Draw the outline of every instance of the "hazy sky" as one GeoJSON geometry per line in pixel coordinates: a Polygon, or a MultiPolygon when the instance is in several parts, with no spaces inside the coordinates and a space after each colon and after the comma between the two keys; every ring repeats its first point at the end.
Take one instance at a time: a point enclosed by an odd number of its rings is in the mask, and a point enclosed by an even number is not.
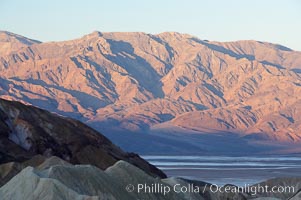
{"type": "Polygon", "coordinates": [[[9,31],[43,41],[51,41],[64,40],[76,38],[96,30],[104,32],[119,31],[119,32],[136,31],[151,33],[158,33],[168,31],[173,31],[191,34],[203,39],[222,41],[245,40],[251,39],[282,44],[296,50],[301,50],[301,0],[295,0],[196,0],[97,0],[21,0],[0,0],[0,29],[9,31]]]}

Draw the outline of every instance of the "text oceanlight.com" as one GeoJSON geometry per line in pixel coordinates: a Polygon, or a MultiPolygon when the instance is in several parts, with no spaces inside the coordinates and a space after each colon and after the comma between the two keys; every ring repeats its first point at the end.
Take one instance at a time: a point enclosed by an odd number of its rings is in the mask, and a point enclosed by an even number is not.
{"type": "Polygon", "coordinates": [[[259,193],[295,193],[295,189],[294,186],[280,186],[256,185],[252,185],[246,184],[243,186],[232,186],[234,185],[219,186],[215,184],[204,184],[203,186],[199,186],[192,184],[185,185],[177,184],[172,186],[159,183],[155,184],[148,184],[144,183],[135,185],[129,184],[126,187],[127,192],[148,193],[157,194],[161,194],[165,195],[172,192],[179,193],[204,193],[208,192],[217,193],[248,193],[252,195],[255,195],[259,193]]]}

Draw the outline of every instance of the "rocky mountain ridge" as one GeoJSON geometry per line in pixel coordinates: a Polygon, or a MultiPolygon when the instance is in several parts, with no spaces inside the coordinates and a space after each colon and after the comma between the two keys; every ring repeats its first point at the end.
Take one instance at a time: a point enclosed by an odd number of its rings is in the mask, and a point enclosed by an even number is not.
{"type": "MultiPolygon", "coordinates": [[[[212,135],[228,132],[245,141],[255,142],[288,143],[298,144],[301,139],[299,130],[301,126],[300,116],[301,70],[301,53],[279,45],[257,41],[215,42],[199,39],[191,35],[169,32],[154,35],[143,33],[110,33],[94,32],[81,38],[69,41],[41,43],[37,42],[28,43],[23,40],[9,40],[14,44],[21,44],[19,49],[6,49],[4,53],[0,53],[0,97],[11,99],[34,105],[57,113],[78,119],[101,131],[108,136],[114,138],[113,132],[146,132],[155,137],[171,132],[191,132],[195,134],[212,135]]],[[[129,134],[127,138],[131,140],[137,136],[129,134]]],[[[124,142],[124,139],[117,140],[117,144],[124,142]]]]}

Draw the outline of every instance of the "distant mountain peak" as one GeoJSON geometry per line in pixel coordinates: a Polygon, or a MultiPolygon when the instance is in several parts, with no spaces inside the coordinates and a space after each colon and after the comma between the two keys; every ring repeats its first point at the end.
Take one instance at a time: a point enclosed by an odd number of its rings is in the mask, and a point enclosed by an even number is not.
{"type": "Polygon", "coordinates": [[[13,51],[19,50],[21,48],[33,45],[34,44],[38,44],[42,42],[36,40],[30,39],[26,37],[13,33],[6,31],[0,31],[0,55],[4,55],[9,53],[13,51]]]}
{"type": "Polygon", "coordinates": [[[0,31],[0,42],[13,42],[18,41],[26,45],[31,45],[37,43],[41,43],[40,41],[31,39],[28,38],[11,32],[5,31],[0,31]]]}
{"type": "Polygon", "coordinates": [[[102,32],[98,31],[93,31],[93,32],[86,35],[83,37],[91,38],[102,37],[103,36],[102,32]]]}
{"type": "Polygon", "coordinates": [[[186,38],[187,39],[196,37],[189,34],[176,32],[163,32],[158,34],[157,35],[157,36],[165,38],[177,38],[182,39],[186,38]]]}

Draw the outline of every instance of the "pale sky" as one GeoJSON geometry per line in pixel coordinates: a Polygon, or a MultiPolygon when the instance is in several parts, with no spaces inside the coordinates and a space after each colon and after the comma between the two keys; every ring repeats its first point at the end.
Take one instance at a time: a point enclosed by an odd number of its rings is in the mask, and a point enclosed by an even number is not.
{"type": "Polygon", "coordinates": [[[4,30],[12,32],[34,39],[42,41],[57,41],[77,38],[97,30],[103,32],[123,32],[136,31],[156,34],[161,32],[172,31],[190,34],[202,39],[221,41],[250,40],[255,40],[264,41],[281,44],[290,48],[301,51],[301,0],[198,0],[94,0],[0,0],[0,30],[4,30]]]}

